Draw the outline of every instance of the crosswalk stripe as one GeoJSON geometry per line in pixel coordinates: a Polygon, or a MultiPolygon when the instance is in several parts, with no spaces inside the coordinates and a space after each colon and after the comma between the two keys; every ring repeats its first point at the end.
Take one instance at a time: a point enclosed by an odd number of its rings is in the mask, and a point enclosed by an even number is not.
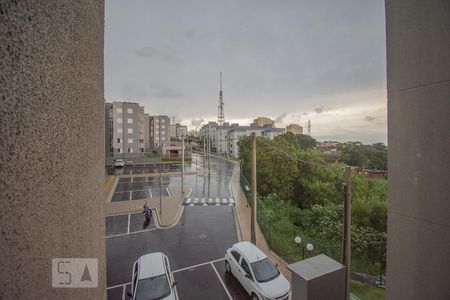
{"type": "Polygon", "coordinates": [[[199,200],[200,199],[196,198],[194,200],[194,204],[197,204],[199,200]]]}
{"type": "Polygon", "coordinates": [[[216,204],[219,204],[220,200],[220,198],[216,198],[215,200],[216,204]]]}
{"type": "Polygon", "coordinates": [[[227,204],[228,203],[228,199],[227,198],[223,198],[222,201],[223,204],[227,204]]]}
{"type": "Polygon", "coordinates": [[[207,204],[205,202],[205,198],[202,198],[201,201],[202,204],[207,204]]]}
{"type": "Polygon", "coordinates": [[[189,206],[194,206],[194,204],[190,204],[189,206]]]}
{"type": "Polygon", "coordinates": [[[208,200],[208,203],[212,203],[213,201],[212,197],[211,199],[210,197],[208,200]]]}
{"type": "Polygon", "coordinates": [[[188,198],[186,201],[187,205],[188,204],[191,202],[191,198],[188,198]]]}

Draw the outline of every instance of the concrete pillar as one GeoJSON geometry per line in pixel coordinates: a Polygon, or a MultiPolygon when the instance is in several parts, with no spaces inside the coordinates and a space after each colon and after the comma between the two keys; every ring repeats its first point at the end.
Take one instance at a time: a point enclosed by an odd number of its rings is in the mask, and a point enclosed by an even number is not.
{"type": "Polygon", "coordinates": [[[0,201],[0,299],[104,299],[106,294],[104,203],[103,194],[105,142],[104,132],[103,63],[104,4],[102,0],[12,1],[5,0],[0,2],[0,201]],[[98,288],[52,288],[52,258],[98,258],[98,288]]]}
{"type": "Polygon", "coordinates": [[[450,299],[450,197],[450,158],[449,154],[450,136],[450,0],[386,0],[388,112],[388,166],[389,170],[388,217],[387,284],[386,299],[450,299]]]}

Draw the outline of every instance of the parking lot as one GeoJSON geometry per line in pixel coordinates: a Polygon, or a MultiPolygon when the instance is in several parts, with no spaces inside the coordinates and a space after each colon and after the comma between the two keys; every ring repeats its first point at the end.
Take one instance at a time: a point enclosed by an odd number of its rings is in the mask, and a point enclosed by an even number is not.
{"type": "MultiPolygon", "coordinates": [[[[155,174],[161,172],[161,173],[176,172],[181,172],[182,168],[180,163],[152,163],[150,164],[138,164],[131,166],[126,166],[122,168],[114,168],[114,165],[106,165],[106,174],[111,175],[118,175],[151,174],[155,174]]],[[[185,172],[192,171],[192,163],[185,163],[185,172]]]]}
{"type": "Polygon", "coordinates": [[[212,206],[202,206],[186,207],[180,223],[171,229],[156,229],[153,223],[144,229],[143,224],[145,217],[141,214],[131,214],[107,217],[107,273],[108,299],[127,299],[126,294],[130,288],[132,264],[142,255],[153,252],[163,252],[168,256],[173,274],[177,283],[177,291],[180,299],[250,299],[245,291],[232,275],[225,273],[223,257],[227,248],[238,241],[232,210],[232,206],[212,206]]]}
{"type": "Polygon", "coordinates": [[[168,187],[171,181],[171,175],[159,176],[145,176],[139,175],[137,176],[126,177],[124,178],[120,178],[116,186],[114,193],[110,202],[125,201],[138,200],[143,199],[161,197],[166,197],[170,196],[170,191],[168,187]]]}

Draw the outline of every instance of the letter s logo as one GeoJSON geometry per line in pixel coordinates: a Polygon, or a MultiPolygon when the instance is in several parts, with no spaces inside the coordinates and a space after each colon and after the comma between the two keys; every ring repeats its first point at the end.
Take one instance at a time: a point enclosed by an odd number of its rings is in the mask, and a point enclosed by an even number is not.
{"type": "Polygon", "coordinates": [[[71,273],[69,272],[62,272],[61,269],[61,265],[66,263],[68,264],[71,262],[67,261],[61,261],[59,262],[58,263],[58,272],[59,274],[68,275],[67,280],[64,282],[59,282],[60,285],[70,285],[72,281],[71,280],[71,273]]]}

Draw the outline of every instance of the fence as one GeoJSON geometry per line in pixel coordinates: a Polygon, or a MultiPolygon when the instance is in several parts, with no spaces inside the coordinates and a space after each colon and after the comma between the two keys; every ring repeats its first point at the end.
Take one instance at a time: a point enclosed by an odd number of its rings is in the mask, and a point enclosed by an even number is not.
{"type": "MultiPolygon", "coordinates": [[[[257,199],[257,222],[268,244],[270,250],[274,252],[288,263],[292,263],[303,259],[320,254],[324,254],[332,258],[337,261],[341,261],[342,253],[342,246],[340,242],[332,242],[321,240],[307,236],[302,231],[299,226],[293,224],[288,218],[278,215],[266,207],[264,202],[259,196],[257,199]],[[310,252],[306,247],[307,244],[311,244],[313,248],[310,252]],[[299,244],[295,242],[295,237],[300,237],[301,241],[299,244]]],[[[371,284],[379,283],[384,284],[386,246],[386,242],[376,242],[369,244],[352,244],[352,276],[359,281],[371,284]]],[[[252,206],[252,192],[250,184],[242,173],[240,179],[241,187],[247,199],[248,205],[252,206]]]]}

